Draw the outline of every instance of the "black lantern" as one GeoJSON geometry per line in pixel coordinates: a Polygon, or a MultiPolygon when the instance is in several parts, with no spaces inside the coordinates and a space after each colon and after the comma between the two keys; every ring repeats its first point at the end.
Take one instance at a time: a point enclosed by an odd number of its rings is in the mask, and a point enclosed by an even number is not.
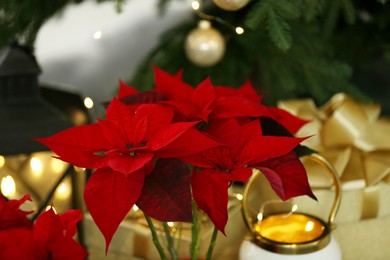
{"type": "MultiPolygon", "coordinates": [[[[15,198],[29,192],[35,202],[31,207],[35,210],[34,219],[52,202],[57,210],[64,211],[70,208],[83,208],[81,196],[85,178],[85,169],[78,169],[66,163],[53,158],[54,154],[41,144],[32,140],[33,137],[46,137],[73,126],[67,111],[61,111],[68,103],[80,108],[81,113],[86,111],[81,98],[74,94],[39,86],[38,79],[41,70],[32,52],[16,43],[11,44],[0,50],[0,177],[2,194],[8,198],[15,198]]],[[[89,113],[87,111],[84,116],[88,117],[89,113]]]]}

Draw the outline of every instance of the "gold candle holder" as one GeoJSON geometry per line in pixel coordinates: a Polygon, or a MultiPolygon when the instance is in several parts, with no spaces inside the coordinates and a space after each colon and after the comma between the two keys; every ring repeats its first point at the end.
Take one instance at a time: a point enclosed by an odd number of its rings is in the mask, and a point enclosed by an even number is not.
{"type": "Polygon", "coordinates": [[[329,174],[332,178],[333,182],[335,197],[332,207],[331,207],[327,221],[325,221],[317,217],[302,213],[295,212],[295,210],[285,213],[271,214],[263,218],[262,215],[256,218],[252,218],[249,213],[249,208],[248,201],[249,193],[255,180],[261,175],[261,171],[256,171],[249,180],[244,189],[242,204],[242,210],[244,221],[250,232],[252,242],[261,248],[274,253],[291,255],[300,254],[306,254],[314,252],[324,248],[330,243],[331,237],[331,232],[334,228],[333,222],[340,204],[341,198],[341,186],[335,169],[325,158],[318,154],[307,155],[307,158],[321,165],[329,174]]]}

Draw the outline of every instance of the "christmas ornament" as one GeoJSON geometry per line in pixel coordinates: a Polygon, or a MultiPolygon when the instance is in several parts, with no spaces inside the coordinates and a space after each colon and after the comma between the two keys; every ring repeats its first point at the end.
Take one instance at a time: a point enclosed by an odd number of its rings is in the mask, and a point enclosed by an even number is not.
{"type": "Polygon", "coordinates": [[[198,28],[197,28],[190,32],[186,39],[185,44],[185,52],[188,59],[196,65],[205,67],[214,65],[219,62],[222,58],[224,54],[225,50],[225,42],[224,38],[220,32],[212,27],[210,21],[203,20],[199,22],[198,28]]]}
{"type": "Polygon", "coordinates": [[[250,1],[251,0],[213,0],[214,3],[220,8],[227,11],[236,11],[246,6],[250,1]]]}

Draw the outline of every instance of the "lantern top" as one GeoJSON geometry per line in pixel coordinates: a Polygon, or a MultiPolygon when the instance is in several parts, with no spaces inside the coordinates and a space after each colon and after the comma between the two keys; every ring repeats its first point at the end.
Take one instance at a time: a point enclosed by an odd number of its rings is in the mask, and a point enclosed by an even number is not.
{"type": "Polygon", "coordinates": [[[29,48],[22,46],[14,42],[3,48],[0,51],[0,77],[20,75],[35,75],[37,76],[42,72],[32,52],[29,48]]]}

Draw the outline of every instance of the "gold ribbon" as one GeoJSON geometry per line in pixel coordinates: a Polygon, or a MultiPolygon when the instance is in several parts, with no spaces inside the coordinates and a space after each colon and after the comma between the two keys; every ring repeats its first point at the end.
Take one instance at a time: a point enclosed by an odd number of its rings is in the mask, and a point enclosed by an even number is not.
{"type": "MultiPolygon", "coordinates": [[[[311,121],[298,132],[298,136],[317,134],[312,138],[307,139],[304,144],[318,151],[326,158],[333,163],[340,176],[343,189],[363,189],[362,194],[363,198],[361,219],[372,218],[378,216],[380,191],[375,185],[382,181],[389,182],[390,168],[390,119],[380,117],[380,105],[376,103],[364,104],[357,102],[345,94],[340,93],[333,96],[323,107],[317,108],[311,99],[287,100],[279,102],[278,106],[300,117],[311,121]]],[[[324,174],[317,174],[312,183],[313,188],[320,187],[329,187],[330,182],[324,174]]]]}

